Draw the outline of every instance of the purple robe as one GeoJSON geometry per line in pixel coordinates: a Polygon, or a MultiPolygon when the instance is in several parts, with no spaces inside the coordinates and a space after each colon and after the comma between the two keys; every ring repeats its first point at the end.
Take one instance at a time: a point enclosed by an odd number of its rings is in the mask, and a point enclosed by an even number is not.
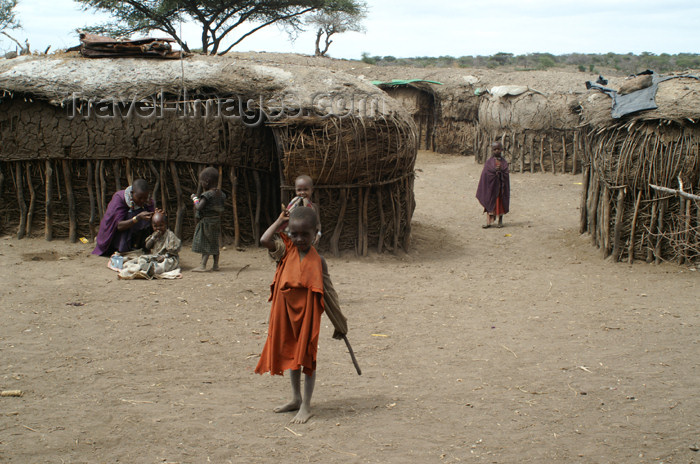
{"type": "Polygon", "coordinates": [[[484,165],[477,190],[476,197],[487,212],[493,212],[496,208],[496,199],[500,196],[505,213],[509,212],[510,189],[509,176],[509,170],[507,161],[503,158],[500,159],[501,166],[500,170],[496,169],[496,158],[492,157],[488,159],[484,165]]]}
{"type": "Polygon", "coordinates": [[[152,200],[142,208],[130,209],[125,198],[125,190],[120,190],[114,194],[100,223],[99,230],[96,240],[96,246],[92,253],[96,255],[107,255],[114,251],[125,252],[131,251],[132,247],[132,236],[136,233],[145,229],[150,226],[150,221],[140,221],[130,228],[123,231],[117,231],[118,223],[133,217],[143,210],[153,212],[154,208],[152,200]]]}

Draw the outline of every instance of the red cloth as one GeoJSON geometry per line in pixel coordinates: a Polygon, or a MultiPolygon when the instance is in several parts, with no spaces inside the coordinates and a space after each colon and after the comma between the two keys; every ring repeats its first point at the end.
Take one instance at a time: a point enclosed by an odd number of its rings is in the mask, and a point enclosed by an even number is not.
{"type": "Polygon", "coordinates": [[[323,297],[323,277],[321,257],[312,246],[301,262],[298,249],[285,234],[280,233],[286,248],[285,255],[278,265],[271,289],[271,309],[267,339],[255,372],[261,374],[269,372],[273,375],[283,375],[284,370],[303,368],[304,374],[311,375],[316,367],[316,361],[321,315],[324,310],[323,297]]]}

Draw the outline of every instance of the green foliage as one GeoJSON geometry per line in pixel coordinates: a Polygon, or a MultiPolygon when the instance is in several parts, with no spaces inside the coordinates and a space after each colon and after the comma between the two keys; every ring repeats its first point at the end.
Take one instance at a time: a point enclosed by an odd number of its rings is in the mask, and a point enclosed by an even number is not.
{"type": "Polygon", "coordinates": [[[361,0],[352,1],[346,0],[343,1],[337,0],[327,2],[328,6],[308,16],[304,24],[312,27],[317,30],[315,45],[315,56],[325,56],[333,40],[331,39],[332,35],[348,32],[364,32],[365,30],[362,21],[366,18],[368,10],[367,4],[361,0]],[[322,50],[320,45],[322,37],[324,40],[324,47],[322,50]]]}
{"type": "Polygon", "coordinates": [[[17,5],[17,0],[0,0],[0,31],[7,29],[15,29],[21,27],[19,22],[16,17],[15,9],[17,5]]]}
{"type": "Polygon", "coordinates": [[[361,61],[368,64],[376,64],[377,60],[374,58],[370,57],[368,52],[363,52],[361,56],[362,56],[361,61]]]}
{"type": "MultiPolygon", "coordinates": [[[[635,74],[648,69],[661,73],[694,69],[700,69],[700,54],[683,53],[674,55],[663,53],[657,56],[649,52],[644,52],[640,55],[607,53],[603,54],[585,54],[577,53],[561,55],[554,55],[547,53],[536,53],[520,55],[515,55],[508,53],[500,52],[491,56],[464,56],[456,58],[450,56],[430,57],[397,58],[392,56],[386,57],[372,57],[377,65],[389,64],[393,65],[419,67],[433,67],[488,68],[493,69],[503,67],[526,70],[539,69],[548,69],[554,67],[570,67],[581,72],[594,72],[598,69],[615,69],[625,74],[635,74]]],[[[369,54],[363,54],[363,61],[368,58],[369,54]]]]}
{"type": "Polygon", "coordinates": [[[110,23],[85,28],[86,31],[122,37],[138,33],[146,34],[152,31],[160,31],[174,38],[186,52],[189,48],[179,35],[181,22],[192,21],[199,23],[202,29],[202,51],[207,54],[225,54],[246,38],[259,30],[272,24],[276,24],[293,31],[303,30],[305,15],[316,11],[337,12],[357,12],[362,3],[356,0],[176,0],[74,0],[82,5],[83,9],[108,13],[115,19],[110,23]],[[230,45],[224,48],[223,39],[233,35],[234,31],[236,36],[230,45]]]}

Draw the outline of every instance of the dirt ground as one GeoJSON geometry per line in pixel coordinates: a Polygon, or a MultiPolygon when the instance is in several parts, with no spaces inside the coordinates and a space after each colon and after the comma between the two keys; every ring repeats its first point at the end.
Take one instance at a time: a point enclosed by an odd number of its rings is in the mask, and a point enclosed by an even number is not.
{"type": "MultiPolygon", "coordinates": [[[[470,158],[419,153],[412,249],[411,254],[329,257],[328,263],[352,330],[348,333],[364,373],[357,376],[343,343],[332,339],[327,318],[321,333],[313,418],[305,425],[289,425],[292,414],[274,414],[271,409],[289,398],[288,377],[257,376],[253,372],[266,335],[269,285],[275,268],[262,249],[222,251],[223,273],[187,273],[178,281],[118,281],[103,258],[91,257],[89,245],[0,237],[0,390],[20,389],[24,397],[0,397],[0,463],[130,463],[366,462],[603,463],[700,463],[699,271],[674,265],[618,264],[603,260],[587,236],[578,236],[579,176],[544,174],[512,174],[512,206],[504,229],[481,229],[484,220],[474,196],[481,167],[470,158]]],[[[181,254],[185,270],[194,266],[198,257],[186,250],[181,254]]]]}

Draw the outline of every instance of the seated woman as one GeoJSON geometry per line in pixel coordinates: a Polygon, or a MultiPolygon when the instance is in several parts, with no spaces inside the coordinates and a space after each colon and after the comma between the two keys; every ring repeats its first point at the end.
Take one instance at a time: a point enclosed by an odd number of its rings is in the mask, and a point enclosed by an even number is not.
{"type": "Polygon", "coordinates": [[[113,196],[101,221],[96,241],[96,246],[92,253],[96,255],[109,256],[115,251],[126,252],[143,247],[145,240],[152,232],[150,221],[154,211],[154,206],[150,197],[150,187],[144,179],[137,179],[127,189],[116,192],[113,196]]]}

